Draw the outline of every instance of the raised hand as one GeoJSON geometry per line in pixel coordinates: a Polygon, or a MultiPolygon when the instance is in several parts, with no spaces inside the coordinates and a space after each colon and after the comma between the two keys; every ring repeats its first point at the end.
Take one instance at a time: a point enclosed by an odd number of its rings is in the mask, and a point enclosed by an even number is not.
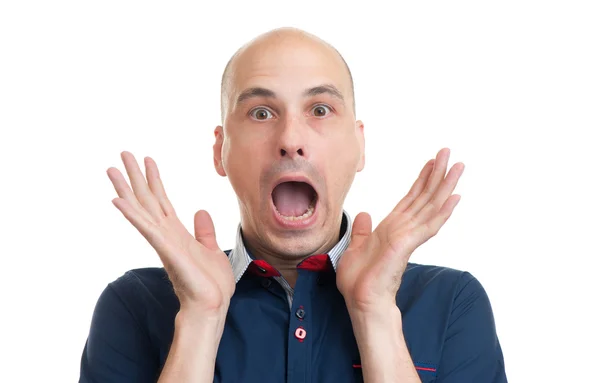
{"type": "Polygon", "coordinates": [[[460,199],[460,195],[451,195],[464,169],[464,164],[460,163],[455,164],[446,175],[450,149],[444,148],[438,152],[436,159],[427,162],[407,195],[400,201],[389,215],[371,233],[372,225],[369,213],[360,213],[354,221],[350,245],[340,260],[336,273],[337,285],[350,309],[368,311],[382,304],[395,303],[396,294],[400,286],[401,278],[411,255],[416,248],[435,235],[449,218],[460,199]]]}
{"type": "Polygon", "coordinates": [[[220,250],[216,241],[214,226],[210,215],[204,210],[198,211],[194,217],[194,237],[189,233],[178,218],[165,192],[156,163],[149,157],[145,157],[146,178],[142,173],[134,157],[130,152],[124,151],[121,156],[131,183],[131,189],[120,171],[114,167],[108,168],[107,173],[119,197],[111,201],[149,242],[157,252],[168,274],[181,305],[180,311],[186,310],[204,315],[221,314],[226,311],[235,288],[234,278],[230,264],[225,253],[220,250]]]}

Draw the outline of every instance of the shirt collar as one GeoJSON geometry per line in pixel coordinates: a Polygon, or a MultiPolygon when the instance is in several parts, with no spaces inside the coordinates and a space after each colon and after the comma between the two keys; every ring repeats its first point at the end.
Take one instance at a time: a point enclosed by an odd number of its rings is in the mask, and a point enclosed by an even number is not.
{"type": "MultiPolygon", "coordinates": [[[[254,261],[253,259],[245,247],[242,236],[241,223],[238,226],[235,246],[229,254],[229,260],[231,264],[236,283],[240,280],[250,264],[254,261]]],[[[335,246],[326,253],[331,261],[334,270],[337,270],[337,265],[342,255],[347,248],[350,242],[352,224],[350,215],[344,210],[343,213],[342,222],[340,230],[343,232],[340,239],[335,246]]]]}

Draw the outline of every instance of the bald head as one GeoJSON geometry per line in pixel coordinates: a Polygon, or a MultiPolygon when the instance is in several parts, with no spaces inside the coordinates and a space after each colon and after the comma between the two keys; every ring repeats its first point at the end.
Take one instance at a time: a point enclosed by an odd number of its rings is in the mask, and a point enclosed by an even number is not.
{"type": "Polygon", "coordinates": [[[294,28],[280,28],[261,35],[246,44],[235,53],[225,68],[222,81],[222,124],[214,129],[213,161],[218,174],[228,178],[237,196],[245,244],[253,254],[260,254],[265,260],[269,255],[279,260],[288,259],[294,267],[308,255],[325,253],[339,241],[344,201],[356,174],[364,168],[364,124],[355,117],[352,77],[344,60],[333,47],[313,35],[294,28]]]}
{"type": "Polygon", "coordinates": [[[224,122],[225,116],[231,106],[230,102],[232,83],[235,79],[235,75],[239,66],[247,63],[247,61],[257,61],[257,57],[262,52],[283,47],[291,48],[303,46],[311,49],[322,50],[326,50],[334,54],[340,65],[340,70],[343,70],[347,75],[351,96],[351,103],[353,112],[355,115],[355,109],[354,88],[352,76],[349,68],[346,62],[342,56],[333,46],[314,35],[296,28],[285,27],[275,29],[258,36],[238,49],[230,59],[227,64],[222,74],[221,87],[221,121],[224,122]]]}

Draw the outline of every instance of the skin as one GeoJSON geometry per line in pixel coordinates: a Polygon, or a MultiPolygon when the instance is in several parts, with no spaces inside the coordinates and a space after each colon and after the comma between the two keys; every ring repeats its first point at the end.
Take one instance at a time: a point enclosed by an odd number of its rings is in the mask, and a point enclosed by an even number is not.
{"type": "Polygon", "coordinates": [[[254,255],[267,261],[278,269],[293,287],[297,277],[296,265],[307,256],[326,252],[338,241],[344,200],[356,174],[364,168],[364,124],[355,120],[351,80],[341,57],[326,44],[311,36],[293,29],[283,29],[256,39],[237,53],[230,64],[223,97],[224,122],[215,129],[214,160],[217,174],[228,177],[238,198],[245,244],[254,255]],[[304,175],[310,179],[319,196],[318,220],[311,228],[300,230],[281,229],[272,219],[271,195],[273,184],[278,178],[288,174],[304,175]],[[238,99],[243,92],[252,87],[261,87],[273,92],[275,97],[251,97],[240,103],[238,99]],[[326,85],[338,90],[342,99],[326,93],[305,97],[305,89],[326,85]]]}
{"type": "MultiPolygon", "coordinates": [[[[338,241],[344,200],[356,173],[364,168],[364,124],[355,120],[351,80],[342,60],[333,49],[313,36],[287,27],[262,35],[241,49],[232,60],[223,98],[224,120],[215,130],[214,162],[217,173],[229,178],[238,198],[245,244],[257,258],[265,259],[279,270],[292,285],[296,279],[295,265],[307,256],[326,252],[338,241]],[[300,173],[309,178],[319,195],[318,218],[312,226],[301,230],[282,229],[274,223],[270,206],[272,185],[280,176],[300,173]],[[238,104],[239,95],[251,86],[272,90],[277,97],[252,97],[238,104]],[[305,97],[305,89],[326,84],[335,87],[343,100],[326,93],[305,97]]],[[[340,260],[336,274],[337,287],[345,299],[360,353],[365,382],[420,382],[404,340],[401,314],[395,302],[404,270],[413,251],[436,234],[451,215],[461,196],[452,195],[465,165],[457,162],[446,174],[450,150],[444,147],[433,160],[427,162],[410,190],[385,219],[373,231],[369,213],[360,213],[354,220],[350,245],[340,260]]],[[[121,156],[131,182],[131,188],[118,169],[110,167],[107,172],[119,197],[112,202],[156,250],[168,274],[181,305],[175,324],[174,339],[159,382],[212,381],[217,351],[235,284],[229,262],[217,244],[212,219],[206,211],[200,210],[194,215],[194,235],[188,232],[178,218],[167,196],[155,162],[149,157],[145,158],[146,177],[141,171],[131,153],[122,151],[121,156]]]]}

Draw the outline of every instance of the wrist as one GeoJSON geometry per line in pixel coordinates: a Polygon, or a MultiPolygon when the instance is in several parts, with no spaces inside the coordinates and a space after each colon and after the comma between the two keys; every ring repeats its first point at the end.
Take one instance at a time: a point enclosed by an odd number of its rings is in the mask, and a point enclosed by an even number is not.
{"type": "Polygon", "coordinates": [[[175,318],[175,325],[173,337],[168,357],[158,382],[207,381],[213,381],[215,363],[220,341],[223,333],[227,310],[212,311],[208,312],[197,309],[191,310],[189,306],[182,306],[175,318]]]}
{"type": "Polygon", "coordinates": [[[353,323],[362,326],[376,327],[402,323],[402,317],[399,309],[396,304],[390,305],[391,304],[371,306],[367,309],[354,307],[348,307],[349,315],[353,323]]]}
{"type": "Polygon", "coordinates": [[[355,337],[360,355],[364,381],[398,381],[415,382],[419,381],[407,347],[402,325],[402,314],[395,303],[394,305],[380,305],[374,306],[368,311],[354,309],[349,312],[355,337]]]}
{"type": "Polygon", "coordinates": [[[208,342],[214,346],[215,352],[218,347],[224,328],[226,318],[227,310],[219,310],[219,312],[203,313],[194,310],[182,309],[177,314],[175,318],[175,323],[174,342],[189,343],[191,347],[194,343],[201,342],[208,342]]]}
{"type": "Polygon", "coordinates": [[[217,330],[224,327],[227,313],[227,309],[222,309],[212,312],[205,312],[201,310],[188,309],[182,307],[176,315],[175,320],[175,327],[184,330],[190,329],[197,331],[202,329],[211,330],[217,330]]]}
{"type": "Polygon", "coordinates": [[[349,313],[355,337],[359,345],[376,344],[393,340],[400,342],[404,342],[404,337],[402,327],[402,318],[401,313],[396,305],[384,306],[382,305],[367,311],[355,309],[350,309],[349,313]]]}
{"type": "Polygon", "coordinates": [[[229,306],[229,302],[213,309],[208,309],[194,305],[186,305],[182,304],[176,316],[176,324],[181,321],[181,325],[208,325],[222,323],[224,324],[229,306]]]}
{"type": "Polygon", "coordinates": [[[381,298],[375,301],[367,302],[345,297],[344,298],[348,311],[351,316],[372,317],[376,319],[379,317],[385,317],[390,314],[395,315],[399,310],[396,301],[396,296],[381,298]]]}

